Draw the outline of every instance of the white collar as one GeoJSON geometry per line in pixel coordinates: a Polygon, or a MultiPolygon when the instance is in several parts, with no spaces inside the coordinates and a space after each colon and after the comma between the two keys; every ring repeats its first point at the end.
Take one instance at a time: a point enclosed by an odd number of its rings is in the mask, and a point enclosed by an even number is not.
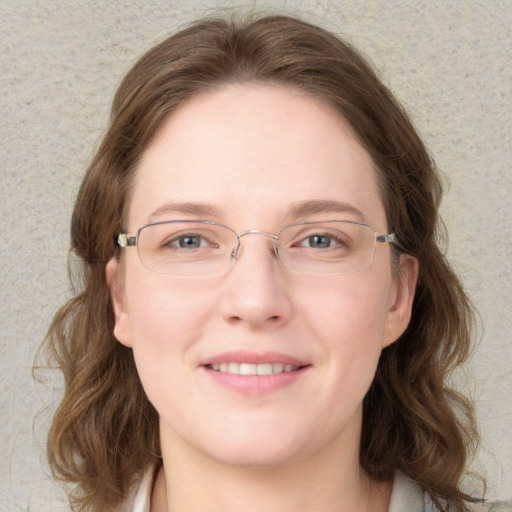
{"type": "Polygon", "coordinates": [[[425,508],[425,504],[424,495],[417,483],[401,472],[397,472],[394,479],[393,488],[388,512],[424,512],[425,508]]]}
{"type": "MultiPolygon", "coordinates": [[[[157,475],[157,466],[151,465],[146,470],[139,484],[135,496],[130,500],[129,498],[128,503],[132,503],[132,509],[127,508],[126,512],[150,512],[150,504],[153,485],[157,475]]],[[[125,512],[124,508],[119,512],[125,512]]]]}
{"type": "MultiPolygon", "coordinates": [[[[411,479],[401,472],[397,472],[394,481],[390,504],[388,512],[425,512],[434,511],[433,509],[425,510],[424,496],[419,486],[411,479]]],[[[150,512],[150,502],[153,485],[156,475],[157,468],[152,465],[145,472],[136,491],[126,503],[127,507],[120,510],[120,512],[150,512]]]]}

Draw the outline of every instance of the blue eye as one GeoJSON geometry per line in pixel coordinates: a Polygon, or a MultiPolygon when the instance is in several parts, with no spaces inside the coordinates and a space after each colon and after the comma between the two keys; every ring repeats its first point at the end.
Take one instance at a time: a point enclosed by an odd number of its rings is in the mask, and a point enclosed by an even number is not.
{"type": "Polygon", "coordinates": [[[332,242],[333,241],[331,236],[327,235],[315,235],[307,238],[307,242],[309,246],[309,247],[316,248],[327,248],[331,246],[332,242]]]}
{"type": "Polygon", "coordinates": [[[307,247],[315,249],[326,249],[330,248],[346,246],[347,244],[339,237],[332,234],[326,233],[319,233],[308,236],[301,241],[298,245],[302,247],[307,247]]]}
{"type": "Polygon", "coordinates": [[[192,233],[183,234],[174,236],[170,238],[165,242],[164,246],[169,247],[181,249],[195,249],[203,247],[210,245],[206,239],[201,235],[192,233]]]}
{"type": "Polygon", "coordinates": [[[184,236],[177,239],[177,243],[180,248],[197,248],[201,246],[201,238],[198,236],[184,236]]]}

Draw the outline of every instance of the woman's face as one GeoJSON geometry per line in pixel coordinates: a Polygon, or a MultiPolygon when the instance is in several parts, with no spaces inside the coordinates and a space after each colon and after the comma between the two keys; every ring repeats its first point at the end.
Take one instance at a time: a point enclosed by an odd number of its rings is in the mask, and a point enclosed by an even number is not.
{"type": "MultiPolygon", "coordinates": [[[[373,266],[361,272],[342,276],[304,275],[288,271],[273,255],[271,238],[257,234],[242,237],[242,251],[228,274],[214,277],[164,277],[142,267],[135,248],[123,249],[122,272],[116,273],[117,263],[112,260],[107,268],[116,314],[115,335],[122,344],[131,347],[146,394],[160,415],[163,447],[172,451],[190,450],[230,465],[273,465],[324,453],[343,453],[357,459],[362,416],[362,400],[373,378],[382,348],[396,340],[408,323],[417,267],[413,258],[401,257],[402,279],[392,275],[389,244],[378,242],[373,266]],[[282,371],[271,375],[240,375],[246,370],[253,374],[256,363],[264,373],[282,371]],[[212,368],[223,363],[223,372],[212,368]]],[[[142,158],[133,187],[127,225],[129,235],[148,222],[183,219],[205,219],[225,224],[237,231],[255,229],[273,233],[293,222],[339,219],[366,222],[379,234],[387,234],[386,218],[370,156],[355,140],[343,120],[326,105],[294,89],[248,84],[228,86],[192,99],[170,116],[142,158]]]]}

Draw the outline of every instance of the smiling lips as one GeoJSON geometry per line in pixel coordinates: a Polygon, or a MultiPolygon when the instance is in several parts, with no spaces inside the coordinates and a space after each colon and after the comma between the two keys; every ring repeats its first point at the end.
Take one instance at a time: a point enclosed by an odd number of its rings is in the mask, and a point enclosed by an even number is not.
{"type": "Polygon", "coordinates": [[[270,393],[287,386],[299,380],[311,368],[311,364],[286,354],[269,352],[259,353],[244,351],[236,351],[217,355],[202,362],[201,366],[214,381],[222,386],[242,395],[260,395],[270,393]]]}
{"type": "Polygon", "coordinates": [[[281,363],[266,363],[260,364],[231,362],[229,363],[212,364],[207,366],[208,368],[218,372],[239,375],[268,375],[277,374],[285,372],[290,372],[298,370],[301,366],[281,363]]]}

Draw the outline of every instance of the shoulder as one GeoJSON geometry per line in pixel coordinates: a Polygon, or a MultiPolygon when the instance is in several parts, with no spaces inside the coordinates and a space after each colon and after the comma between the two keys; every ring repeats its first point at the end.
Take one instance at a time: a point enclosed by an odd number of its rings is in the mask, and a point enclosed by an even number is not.
{"type": "MultiPolygon", "coordinates": [[[[473,503],[467,504],[467,508],[469,512],[512,512],[512,501],[494,501],[496,502],[473,503]]],[[[440,512],[432,503],[429,497],[427,495],[425,498],[425,512],[440,512]]]]}
{"type": "MultiPolygon", "coordinates": [[[[467,504],[468,512],[512,512],[512,501],[494,501],[496,502],[473,503],[467,504]]],[[[433,504],[427,495],[425,498],[425,512],[440,512],[433,504]]]]}
{"type": "MultiPolygon", "coordinates": [[[[423,493],[419,485],[402,472],[397,472],[395,477],[389,512],[440,512],[428,495],[423,493]]],[[[482,504],[467,504],[469,512],[512,512],[512,501],[497,501],[493,502],[486,502],[482,504]]]]}

